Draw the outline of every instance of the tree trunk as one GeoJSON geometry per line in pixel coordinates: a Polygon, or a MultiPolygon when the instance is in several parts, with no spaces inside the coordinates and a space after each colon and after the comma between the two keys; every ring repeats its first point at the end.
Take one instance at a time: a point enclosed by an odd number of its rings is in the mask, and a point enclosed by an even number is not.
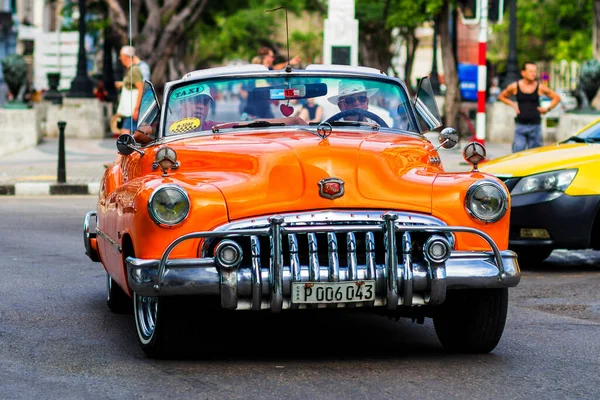
{"type": "MultiPolygon", "coordinates": [[[[208,0],[189,0],[184,3],[180,0],[166,0],[161,2],[157,0],[132,0],[132,15],[139,16],[138,11],[143,1],[148,13],[143,22],[139,18],[132,21],[132,41],[138,56],[150,65],[152,73],[152,81],[156,88],[162,88],[167,79],[174,76],[178,79],[182,76],[181,71],[172,71],[171,66],[179,66],[175,63],[168,63],[174,54],[178,53],[177,49],[187,45],[185,34],[191,26],[197,21],[204,10],[208,0]]],[[[129,45],[129,29],[128,10],[129,4],[119,0],[107,0],[109,14],[113,29],[121,39],[121,45],[129,45]]]]}
{"type": "Polygon", "coordinates": [[[412,87],[412,83],[411,79],[415,56],[416,51],[418,47],[419,41],[415,34],[414,30],[413,30],[404,36],[405,41],[406,45],[406,62],[404,68],[404,79],[410,90],[412,87]]]}
{"type": "Polygon", "coordinates": [[[440,12],[439,24],[439,35],[442,53],[442,59],[444,71],[444,78],[446,86],[446,92],[444,106],[445,126],[450,127],[457,127],[458,123],[461,104],[461,100],[456,62],[453,51],[450,31],[449,6],[450,0],[446,0],[440,12]]]}
{"type": "Polygon", "coordinates": [[[372,28],[370,27],[361,27],[361,33],[359,36],[359,52],[361,60],[360,65],[376,68],[383,72],[387,73],[391,63],[392,55],[390,51],[391,39],[391,30],[382,30],[380,26],[372,28]]]}
{"type": "Polygon", "coordinates": [[[600,61],[600,0],[594,0],[593,4],[594,8],[594,15],[593,36],[593,56],[595,59],[600,61]]]}

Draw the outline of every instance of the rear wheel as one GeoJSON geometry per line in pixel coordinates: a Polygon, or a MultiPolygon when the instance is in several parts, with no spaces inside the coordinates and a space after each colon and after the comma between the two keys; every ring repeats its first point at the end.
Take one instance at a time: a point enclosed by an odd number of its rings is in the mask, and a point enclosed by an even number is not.
{"type": "Polygon", "coordinates": [[[488,353],[496,347],[502,335],[506,321],[508,305],[508,288],[496,289],[456,290],[449,291],[446,301],[437,311],[434,321],[435,330],[440,341],[446,350],[454,352],[471,353],[488,353]]]}
{"type": "Polygon", "coordinates": [[[106,276],[107,286],[107,304],[110,310],[116,313],[131,313],[131,299],[115,281],[111,277],[107,272],[106,276]]]}

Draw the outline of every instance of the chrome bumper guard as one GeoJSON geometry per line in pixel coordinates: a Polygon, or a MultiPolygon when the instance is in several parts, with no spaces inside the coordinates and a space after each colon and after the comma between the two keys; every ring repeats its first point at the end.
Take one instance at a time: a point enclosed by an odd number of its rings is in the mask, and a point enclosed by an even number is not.
{"type": "MultiPolygon", "coordinates": [[[[291,282],[333,282],[355,280],[376,280],[376,300],[368,302],[350,303],[354,306],[387,306],[391,311],[399,306],[443,304],[448,289],[514,287],[520,282],[520,271],[515,253],[511,251],[500,251],[490,237],[482,231],[467,227],[429,226],[406,226],[396,222],[397,214],[387,213],[380,224],[285,226],[283,217],[275,216],[269,219],[270,227],[191,233],[178,238],[169,245],[160,260],[139,259],[130,257],[126,260],[129,285],[135,293],[145,296],[203,295],[221,296],[221,307],[229,309],[270,309],[275,312],[290,308],[306,308],[310,305],[291,303],[291,282]],[[169,259],[170,254],[177,245],[186,240],[204,238],[230,238],[248,235],[251,239],[252,267],[223,268],[211,257],[187,259],[169,259]],[[428,232],[432,233],[457,232],[474,234],[482,238],[490,245],[491,251],[453,251],[444,263],[412,262],[410,232],[428,232]],[[328,253],[329,265],[319,265],[315,240],[310,239],[315,233],[327,233],[329,238],[328,253]],[[348,267],[339,266],[337,256],[337,243],[333,233],[347,233],[348,267]],[[302,265],[298,262],[296,234],[307,234],[309,242],[309,266],[302,265]],[[366,232],[366,265],[358,266],[355,261],[357,249],[353,237],[356,232],[366,232]],[[376,265],[373,235],[376,231],[383,232],[385,239],[385,265],[376,265]],[[264,269],[260,264],[259,236],[268,236],[270,240],[270,265],[264,269]],[[282,235],[289,235],[289,265],[284,265],[282,246],[282,235]],[[395,235],[402,231],[402,257],[399,261],[395,235]]],[[[335,307],[343,307],[348,303],[338,303],[335,307]]],[[[327,304],[319,304],[318,307],[332,307],[327,304]]]]}

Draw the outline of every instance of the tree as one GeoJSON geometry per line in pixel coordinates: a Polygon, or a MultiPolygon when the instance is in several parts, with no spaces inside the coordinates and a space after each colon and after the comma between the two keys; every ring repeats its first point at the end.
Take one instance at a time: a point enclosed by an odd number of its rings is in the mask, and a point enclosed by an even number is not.
{"type": "MultiPolygon", "coordinates": [[[[269,45],[277,50],[281,44],[271,37],[278,25],[278,21],[285,21],[283,10],[277,13],[266,13],[265,10],[280,6],[280,0],[237,0],[219,1],[197,0],[131,0],[131,28],[129,24],[129,0],[107,0],[111,26],[121,46],[129,43],[129,33],[131,29],[131,40],[141,58],[151,65],[153,83],[159,87],[166,81],[180,78],[185,72],[217,63],[222,63],[224,59],[239,58],[249,59],[251,54],[260,46],[269,45]]],[[[285,5],[291,13],[298,13],[303,10],[320,10],[323,6],[319,0],[290,0],[285,5]]]]}
{"type": "MultiPolygon", "coordinates": [[[[546,0],[542,1],[519,1],[517,7],[517,57],[519,61],[531,60],[536,61],[582,61],[591,58],[593,53],[592,42],[594,19],[594,8],[599,0],[574,0],[567,2],[563,0],[546,0]],[[552,16],[552,23],[540,23],[540,16],[552,16]]],[[[488,48],[488,55],[490,60],[502,67],[507,57],[508,41],[509,18],[504,18],[503,23],[492,26],[494,34],[488,48]]]]}
{"type": "Polygon", "coordinates": [[[600,60],[600,0],[594,0],[593,5],[594,18],[593,33],[593,55],[596,60],[600,60]]]}
{"type": "Polygon", "coordinates": [[[446,89],[445,100],[444,105],[445,125],[452,127],[457,127],[461,101],[457,68],[457,62],[454,56],[450,32],[450,10],[452,0],[445,0],[439,14],[439,30],[440,42],[442,53],[442,59],[446,89]]]}

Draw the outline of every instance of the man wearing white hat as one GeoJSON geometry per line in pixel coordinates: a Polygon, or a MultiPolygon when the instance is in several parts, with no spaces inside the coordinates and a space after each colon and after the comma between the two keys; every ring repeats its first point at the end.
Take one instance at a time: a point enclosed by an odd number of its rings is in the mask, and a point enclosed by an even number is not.
{"type": "MultiPolygon", "coordinates": [[[[378,89],[366,89],[362,82],[356,82],[341,80],[339,86],[338,95],[330,97],[328,101],[333,104],[337,105],[341,111],[344,111],[354,109],[359,109],[368,110],[369,104],[369,98],[375,94],[378,89]]],[[[358,115],[351,115],[344,118],[346,120],[362,120],[362,116],[358,115]]]]}

